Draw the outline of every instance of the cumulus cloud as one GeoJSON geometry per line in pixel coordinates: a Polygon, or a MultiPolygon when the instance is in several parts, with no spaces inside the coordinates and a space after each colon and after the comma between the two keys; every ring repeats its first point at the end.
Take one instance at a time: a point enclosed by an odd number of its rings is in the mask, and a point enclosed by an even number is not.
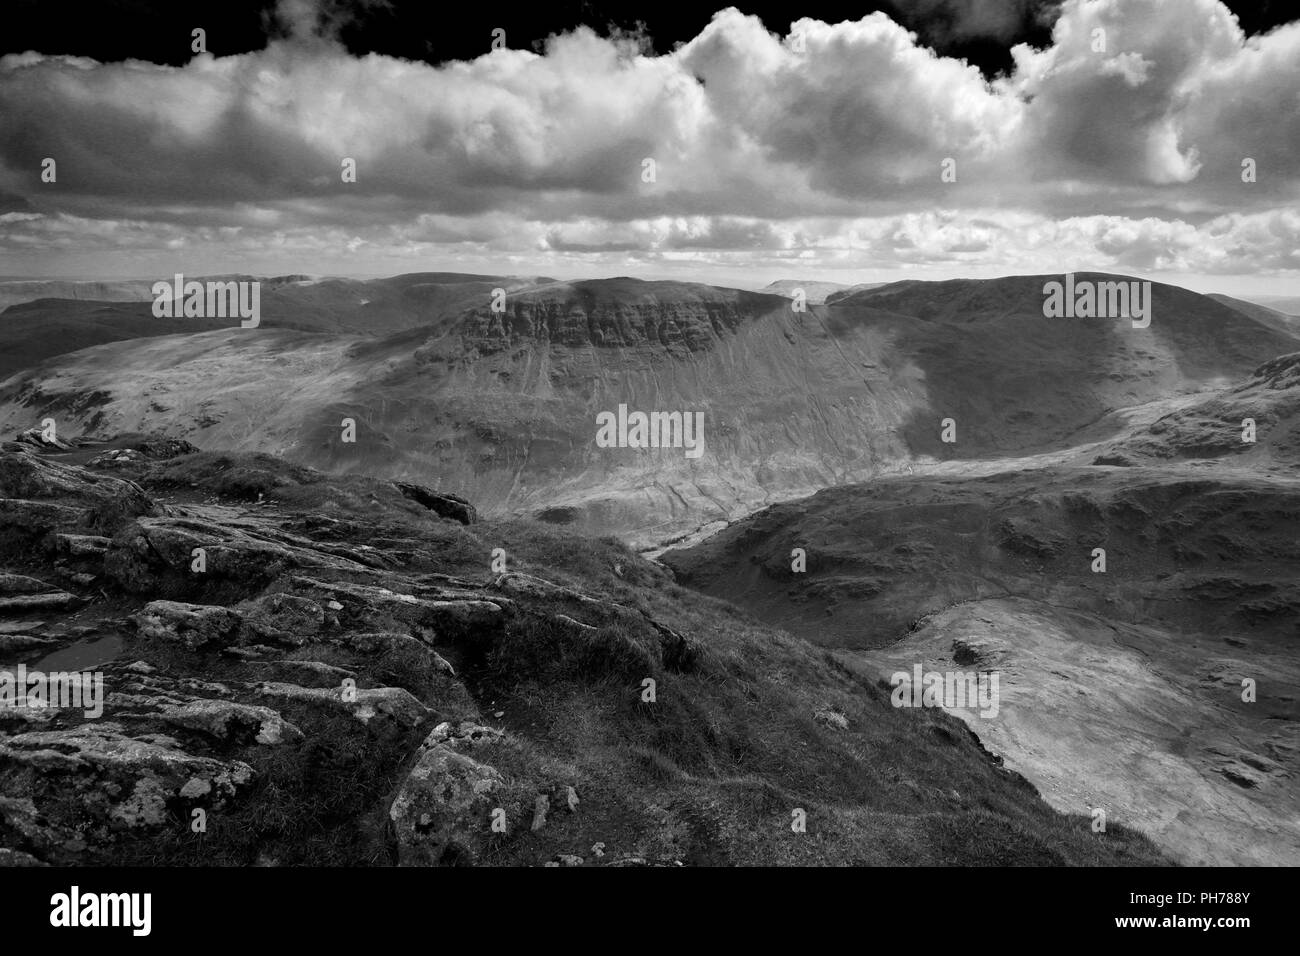
{"type": "Polygon", "coordinates": [[[586,28],[553,38],[542,52],[502,49],[438,66],[379,56],[350,56],[335,39],[348,17],[344,3],[284,0],[276,11],[285,33],[261,51],[228,57],[197,56],[183,68],[24,54],[0,58],[0,269],[19,272],[41,254],[83,263],[118,254],[247,256],[247,271],[269,256],[312,271],[311,255],[457,261],[467,255],[525,263],[544,273],[549,263],[621,255],[902,268],[925,263],[1029,271],[1037,262],[1079,256],[1079,266],[1287,273],[1297,269],[1295,208],[1300,197],[1300,23],[1249,39],[1218,0],[1076,0],[1047,4],[931,4],[952,29],[971,36],[1001,37],[1026,17],[1057,16],[1047,48],[1015,47],[1012,74],[989,81],[974,66],[940,55],[882,13],[835,25],[801,18],[781,36],[734,9],[723,10],[694,40],[658,57],[636,36],[601,37],[586,28]],[[44,159],[58,163],[55,183],[40,179],[44,159]],[[356,183],[342,182],[343,160],[356,161],[356,183]],[[1258,169],[1255,183],[1241,179],[1247,158],[1258,169]]]}

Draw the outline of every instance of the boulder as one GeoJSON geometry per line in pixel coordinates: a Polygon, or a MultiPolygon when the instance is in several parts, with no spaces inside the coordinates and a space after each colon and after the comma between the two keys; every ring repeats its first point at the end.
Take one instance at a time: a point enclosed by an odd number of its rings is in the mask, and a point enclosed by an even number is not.
{"type": "Polygon", "coordinates": [[[415,764],[397,792],[389,811],[397,841],[399,866],[472,865],[481,856],[491,833],[492,813],[497,807],[497,794],[504,786],[502,775],[493,767],[457,750],[432,735],[421,747],[415,764]]]}
{"type": "Polygon", "coordinates": [[[161,461],[198,452],[198,448],[184,439],[167,438],[155,436],[138,441],[120,448],[106,450],[89,461],[86,467],[109,470],[128,467],[154,461],[161,461]]]}
{"type": "Polygon", "coordinates": [[[502,742],[507,737],[503,731],[478,724],[471,721],[463,721],[456,725],[449,722],[441,722],[431,731],[425,742],[425,746],[446,745],[461,751],[470,751],[502,742]]]}
{"type": "Polygon", "coordinates": [[[136,593],[156,593],[160,590],[175,595],[217,579],[260,584],[274,577],[286,567],[299,562],[288,547],[253,537],[238,529],[185,518],[145,518],[128,525],[118,533],[105,557],[105,572],[125,588],[136,593]],[[191,571],[195,548],[203,548],[206,568],[201,576],[191,571]]]}
{"type": "Polygon", "coordinates": [[[392,483],[404,496],[443,517],[468,525],[478,521],[475,507],[465,499],[450,493],[438,492],[421,485],[399,481],[392,483]]]}
{"type": "Polygon", "coordinates": [[[77,558],[92,558],[101,556],[107,552],[111,539],[103,536],[93,535],[65,534],[55,534],[54,542],[56,554],[77,558]]]}
{"type": "Polygon", "coordinates": [[[47,437],[41,428],[34,427],[22,432],[15,438],[17,443],[33,448],[43,449],[52,448],[62,450],[68,450],[74,447],[71,443],[65,441],[54,435],[47,437]]]}
{"type": "Polygon", "coordinates": [[[311,599],[290,594],[277,593],[264,596],[238,606],[244,619],[245,639],[246,643],[274,643],[292,646],[300,646],[315,638],[326,624],[325,610],[311,599]]]}
{"type": "Polygon", "coordinates": [[[198,453],[200,449],[185,439],[152,436],[131,444],[129,448],[140,453],[149,460],[167,460],[184,455],[198,453]]]}
{"type": "Polygon", "coordinates": [[[836,711],[828,709],[823,709],[815,711],[814,719],[819,723],[832,729],[843,731],[849,730],[849,722],[846,716],[836,711]]]}
{"type": "Polygon", "coordinates": [[[217,649],[237,644],[242,621],[241,616],[231,609],[219,606],[190,604],[165,600],[151,602],[134,618],[141,636],[179,643],[192,650],[217,649]]]}
{"type": "Polygon", "coordinates": [[[285,720],[278,712],[270,708],[222,700],[194,699],[181,704],[166,704],[159,709],[158,715],[164,722],[180,728],[202,733],[225,743],[251,743],[271,745],[300,740],[305,735],[294,725],[285,720]]]}
{"type": "Polygon", "coordinates": [[[137,450],[127,448],[108,450],[96,456],[86,463],[88,468],[108,470],[122,468],[141,463],[145,460],[145,456],[137,450]]]}

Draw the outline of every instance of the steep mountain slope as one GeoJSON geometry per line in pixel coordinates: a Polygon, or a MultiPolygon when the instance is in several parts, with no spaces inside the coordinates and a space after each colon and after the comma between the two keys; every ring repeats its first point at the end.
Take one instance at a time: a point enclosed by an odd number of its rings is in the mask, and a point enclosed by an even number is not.
{"type": "Polygon", "coordinates": [[[965,477],[924,472],[835,489],[767,509],[691,548],[662,556],[685,584],[740,602],[767,622],[843,651],[840,658],[868,673],[980,669],[1001,674],[1001,708],[991,717],[954,707],[988,747],[1030,778],[1054,805],[1082,813],[1097,808],[1146,830],[1170,853],[1189,863],[1300,863],[1300,727],[1298,634],[1300,630],[1300,481],[1184,469],[1081,467],[1023,468],[965,477]],[[806,551],[806,572],[793,570],[794,548],[806,551]],[[1243,680],[1257,685],[1258,701],[1243,701],[1243,680]]]}
{"type": "Polygon", "coordinates": [[[1221,294],[1209,294],[1209,298],[1252,318],[1279,332],[1290,335],[1300,332],[1300,315],[1291,314],[1261,305],[1221,294]]]}
{"type": "Polygon", "coordinates": [[[856,675],[802,640],[760,626],[727,604],[690,596],[663,571],[610,540],[595,542],[533,524],[444,520],[423,506],[438,494],[363,477],[335,479],[268,457],[195,452],[176,442],[148,441],[46,457],[13,447],[0,453],[0,665],[97,670],[107,692],[98,716],[74,707],[0,708],[0,845],[22,862],[209,865],[557,863],[563,865],[790,864],[1100,865],[1163,862],[1146,839],[1119,825],[1093,834],[1087,818],[1056,814],[1020,777],[1001,768],[946,714],[895,711],[874,678],[856,675]],[[493,548],[507,551],[508,570],[491,569],[493,548]]]}
{"type": "Polygon", "coordinates": [[[1200,459],[1203,466],[1212,460],[1235,469],[1294,476],[1300,459],[1300,353],[1292,353],[1264,363],[1244,382],[1189,403],[1094,449],[1097,463],[1119,465],[1200,459]],[[1248,423],[1253,421],[1253,438],[1248,423]]]}
{"type": "MultiPolygon", "coordinates": [[[[889,340],[891,349],[909,357],[924,378],[927,399],[923,412],[913,415],[900,431],[914,454],[946,458],[982,458],[1064,446],[1074,433],[1116,408],[1134,406],[1184,392],[1233,384],[1269,358],[1295,350],[1297,340],[1207,298],[1177,287],[1152,282],[1152,318],[1148,328],[1137,328],[1123,318],[1045,318],[1043,286],[1060,275],[930,283],[906,281],[828,301],[829,326],[847,339],[862,329],[874,329],[889,340]],[[943,444],[936,419],[950,417],[956,422],[957,442],[943,444]]],[[[1076,281],[1130,281],[1127,277],[1078,272],[1076,281]]]]}
{"type": "MultiPolygon", "coordinates": [[[[531,512],[590,530],[627,530],[649,537],[699,523],[700,515],[722,519],[776,491],[814,488],[870,466],[872,450],[890,458],[903,452],[884,429],[873,430],[872,410],[854,415],[863,388],[814,316],[792,314],[787,301],[775,296],[680,283],[646,283],[627,279],[559,284],[511,297],[504,317],[480,307],[398,360],[389,375],[369,380],[341,405],[368,408],[367,422],[387,436],[420,435],[422,444],[414,449],[401,440],[364,452],[364,461],[391,454],[394,466],[413,457],[448,487],[473,488],[487,509],[531,512]],[[637,410],[704,414],[704,455],[690,459],[681,448],[600,448],[596,443],[596,416],[622,406],[637,410]]],[[[363,467],[362,450],[331,443],[326,468],[363,467]]]]}
{"type": "MultiPolygon", "coordinates": [[[[1043,313],[1043,276],[939,283],[906,282],[845,295],[797,314],[783,297],[683,283],[614,279],[524,286],[508,295],[501,313],[473,282],[474,306],[457,315],[382,336],[295,337],[274,325],[102,347],[66,356],[0,386],[0,427],[27,428],[55,407],[73,435],[93,424],[105,433],[173,429],[203,443],[275,452],[334,473],[375,473],[432,482],[478,501],[486,514],[530,514],[591,532],[617,532],[640,544],[655,543],[769,503],[933,459],[990,459],[1116,437],[1128,426],[1111,411],[1230,384],[1275,355],[1296,350],[1300,342],[1203,296],[1155,283],[1151,327],[1136,330],[1124,319],[1047,319],[1043,313]],[[680,448],[604,448],[596,444],[596,416],[628,410],[704,414],[703,456],[689,459],[680,448]],[[956,443],[940,441],[944,418],[956,421],[956,443]],[[356,421],[356,442],[341,441],[343,419],[356,421]]],[[[333,322],[319,310],[317,329],[333,322]]]]}

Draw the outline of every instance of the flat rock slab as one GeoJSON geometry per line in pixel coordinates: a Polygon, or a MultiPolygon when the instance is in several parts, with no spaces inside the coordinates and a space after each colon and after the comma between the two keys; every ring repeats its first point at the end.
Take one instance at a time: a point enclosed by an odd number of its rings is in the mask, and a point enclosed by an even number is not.
{"type": "Polygon", "coordinates": [[[386,687],[368,689],[356,688],[310,688],[292,684],[265,681],[257,686],[258,692],[266,696],[290,702],[301,702],[343,710],[368,727],[378,725],[394,725],[404,730],[416,727],[431,711],[409,692],[402,688],[386,687]]]}
{"type": "Polygon", "coordinates": [[[59,643],[56,639],[29,634],[12,634],[0,633],[0,655],[15,653],[23,653],[35,649],[48,647],[59,643]]]}
{"type": "Polygon", "coordinates": [[[177,727],[202,733],[222,741],[238,742],[241,738],[250,737],[256,744],[271,745],[301,740],[304,736],[301,730],[270,708],[222,700],[196,699],[180,704],[165,704],[158,710],[162,721],[177,727]]]}
{"type": "Polygon", "coordinates": [[[20,614],[46,610],[61,610],[73,607],[82,602],[80,598],[67,592],[59,591],[39,594],[21,594],[0,597],[0,614],[20,614]]]}
{"type": "Polygon", "coordinates": [[[27,594],[33,594],[58,591],[57,587],[35,578],[18,574],[0,572],[0,596],[27,594]]]}

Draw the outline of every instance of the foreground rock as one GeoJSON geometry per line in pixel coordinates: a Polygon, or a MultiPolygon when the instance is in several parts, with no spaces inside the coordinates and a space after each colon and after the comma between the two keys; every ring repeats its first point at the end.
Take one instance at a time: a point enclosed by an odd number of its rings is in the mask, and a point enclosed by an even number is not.
{"type": "MultiPolygon", "coordinates": [[[[962,862],[977,845],[980,863],[1082,863],[1158,860],[1148,844],[1119,824],[1099,843],[1085,818],[1059,817],[1019,779],[933,715],[899,715],[875,687],[788,635],[756,628],[713,604],[684,606],[668,574],[617,545],[498,525],[480,539],[470,511],[421,489],[419,506],[386,483],[335,482],[264,456],[213,455],[162,446],[109,472],[73,467],[26,451],[0,452],[0,597],[28,603],[0,623],[0,678],[11,663],[75,674],[76,688],[46,706],[0,706],[0,864],[353,865],[962,862]],[[248,500],[247,490],[296,473],[284,500],[248,500]],[[797,808],[810,819],[809,840],[791,839],[790,814],[797,808]],[[491,556],[497,546],[510,554],[510,572],[494,573],[491,556]],[[150,498],[154,489],[171,497],[165,508],[150,498]],[[924,778],[944,766],[943,787],[924,778]],[[234,485],[237,496],[208,494],[234,485]],[[889,776],[877,769],[887,749],[889,776]]],[[[1226,753],[1223,779],[1251,780],[1259,767],[1226,753]]]]}
{"type": "Polygon", "coordinates": [[[137,484],[127,480],[98,475],[27,453],[2,453],[0,457],[0,533],[15,535],[28,542],[59,532],[104,535],[115,533],[126,522],[135,517],[161,515],[165,510],[148,498],[137,484]]]}

